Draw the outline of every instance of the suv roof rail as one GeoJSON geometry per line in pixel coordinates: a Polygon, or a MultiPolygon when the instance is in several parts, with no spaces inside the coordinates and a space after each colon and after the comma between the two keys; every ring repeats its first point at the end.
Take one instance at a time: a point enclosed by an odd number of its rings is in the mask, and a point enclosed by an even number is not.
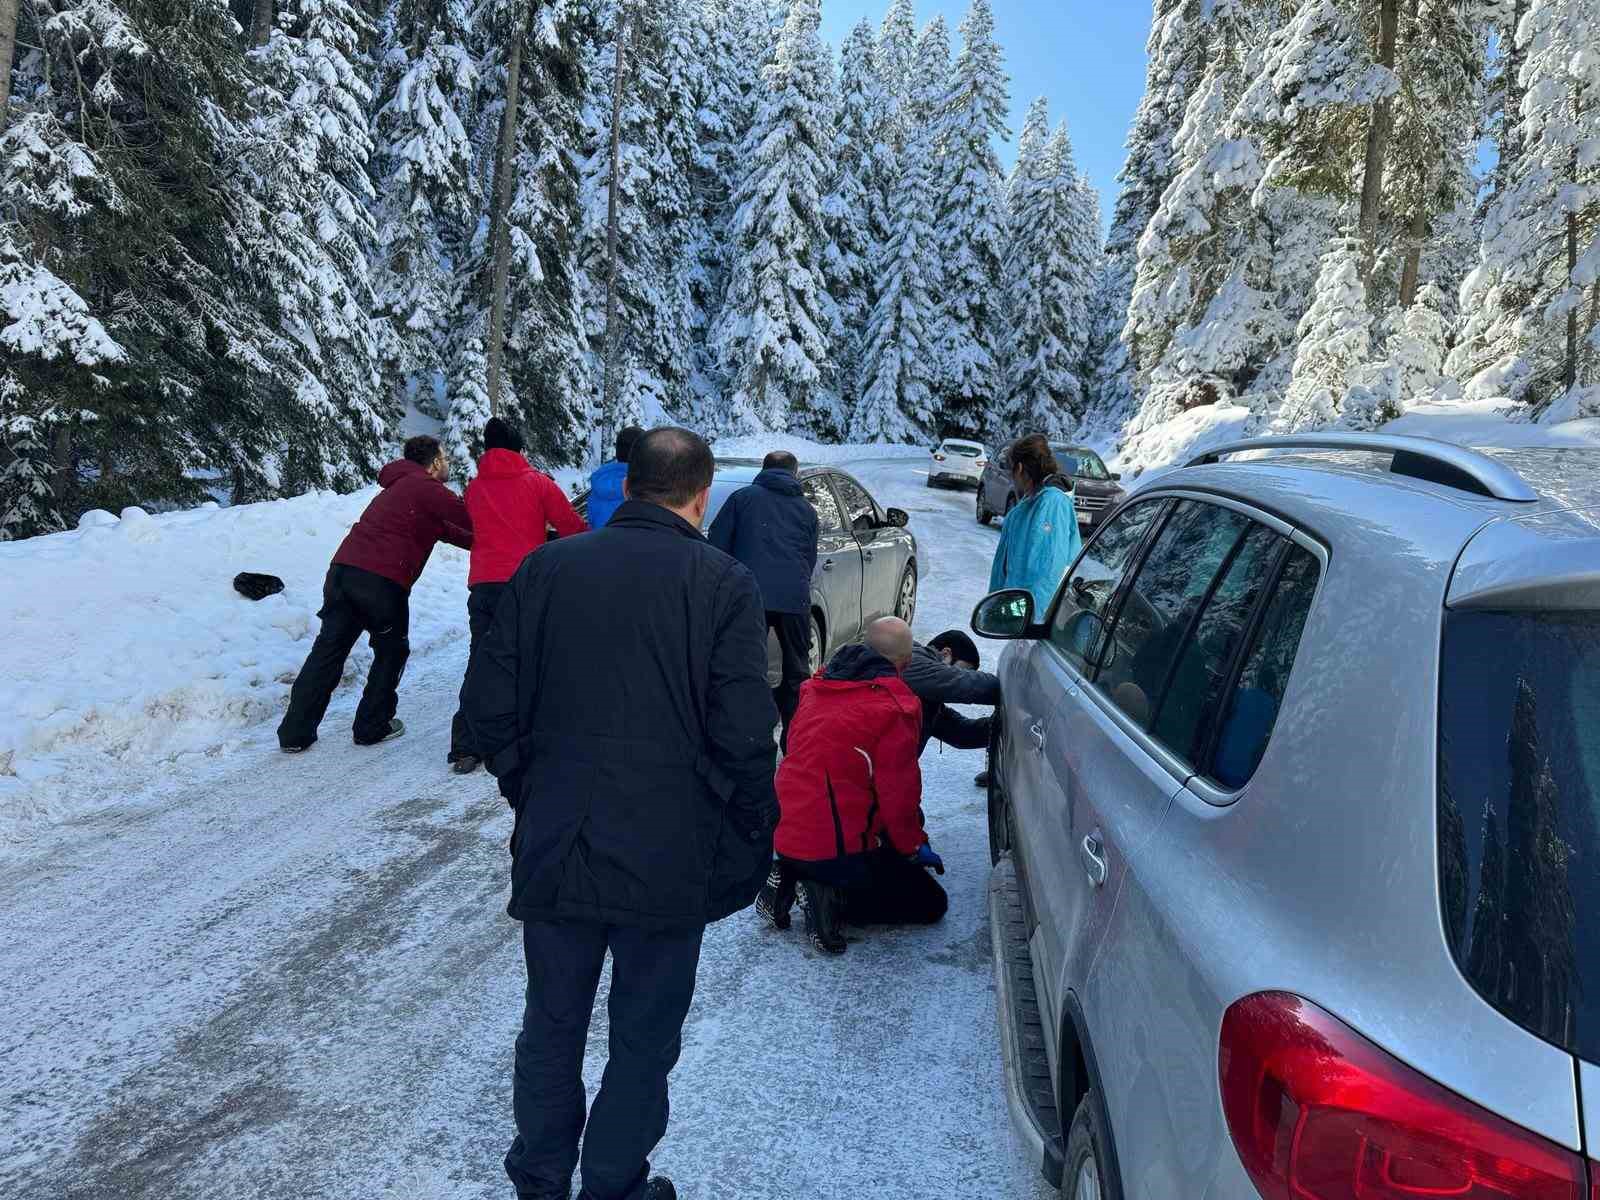
{"type": "Polygon", "coordinates": [[[1186,467],[1215,463],[1225,455],[1262,450],[1350,450],[1394,454],[1392,473],[1424,479],[1442,485],[1501,500],[1524,503],[1537,501],[1540,497],[1509,465],[1477,450],[1432,438],[1374,433],[1313,433],[1261,437],[1231,442],[1210,449],[1186,462],[1186,467]]]}

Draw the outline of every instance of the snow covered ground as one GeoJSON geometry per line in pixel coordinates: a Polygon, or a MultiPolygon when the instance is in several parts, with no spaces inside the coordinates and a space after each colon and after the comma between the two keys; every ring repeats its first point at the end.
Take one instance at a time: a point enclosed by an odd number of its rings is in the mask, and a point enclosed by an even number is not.
{"type": "MultiPolygon", "coordinates": [[[[298,667],[324,561],[363,498],[311,497],[279,504],[124,521],[0,551],[6,621],[34,686],[0,695],[0,729],[28,750],[13,781],[55,815],[21,822],[0,879],[0,967],[9,1035],[0,1045],[0,1197],[213,1200],[217,1197],[444,1200],[510,1196],[499,1163],[510,1136],[510,1061],[524,985],[517,926],[506,917],[508,812],[485,775],[457,779],[443,765],[463,660],[464,565],[453,551],[438,551],[415,595],[414,659],[401,692],[407,737],[371,750],[345,739],[355,689],[340,691],[314,752],[285,759],[272,738],[284,672],[298,667]],[[265,607],[234,598],[227,583],[239,568],[277,571],[291,590],[265,607]]],[[[924,759],[929,828],[949,867],[950,916],[936,929],[875,933],[838,961],[814,957],[797,934],[770,934],[745,913],[711,929],[673,1091],[673,1121],[657,1162],[692,1200],[1035,1197],[1043,1188],[1015,1142],[1003,1100],[985,905],[988,856],[982,797],[971,783],[982,756],[934,749],[924,759]]],[[[930,491],[913,461],[850,463],[882,502],[906,508],[928,558],[917,624],[923,637],[964,622],[984,586],[996,532],[974,524],[969,494],[930,491]]],[[[591,1033],[588,1078],[597,1083],[608,1030],[602,1004],[591,1033]]]]}

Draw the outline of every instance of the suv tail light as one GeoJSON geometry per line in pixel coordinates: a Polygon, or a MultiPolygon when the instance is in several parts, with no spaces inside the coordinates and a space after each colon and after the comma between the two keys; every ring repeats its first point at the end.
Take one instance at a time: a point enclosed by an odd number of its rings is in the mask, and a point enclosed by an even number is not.
{"type": "Polygon", "coordinates": [[[1445,1196],[1465,1200],[1600,1200],[1600,1166],[1587,1171],[1583,1158],[1471,1103],[1412,1070],[1309,1001],[1284,993],[1262,993],[1239,1000],[1227,1011],[1221,1028],[1219,1059],[1221,1097],[1231,1136],[1246,1169],[1264,1200],[1420,1200],[1445,1196]]]}

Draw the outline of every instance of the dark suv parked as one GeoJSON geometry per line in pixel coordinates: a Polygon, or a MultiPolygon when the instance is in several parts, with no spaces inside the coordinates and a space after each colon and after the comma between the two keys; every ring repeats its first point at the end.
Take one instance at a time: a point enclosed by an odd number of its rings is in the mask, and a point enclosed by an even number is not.
{"type": "MultiPolygon", "coordinates": [[[[1050,446],[1062,470],[1072,477],[1074,502],[1081,530],[1086,534],[1095,529],[1126,494],[1119,482],[1120,475],[1109,471],[1098,454],[1089,448],[1055,441],[1050,446]]],[[[979,524],[988,525],[995,515],[1006,515],[1016,501],[1008,447],[990,455],[977,490],[976,514],[979,524]]]]}

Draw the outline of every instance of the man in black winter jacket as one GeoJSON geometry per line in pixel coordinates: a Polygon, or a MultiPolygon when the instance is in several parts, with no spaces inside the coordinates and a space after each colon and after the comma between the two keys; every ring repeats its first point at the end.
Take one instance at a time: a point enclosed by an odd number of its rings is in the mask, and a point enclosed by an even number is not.
{"type": "Polygon", "coordinates": [[[770,452],[753,483],[729,496],[708,532],[709,542],[751,568],[761,589],[767,628],[777,636],[782,662],[782,680],[772,694],[783,725],[782,743],[786,749],[788,730],[797,707],[800,687],[810,674],[811,624],[811,578],[816,565],[819,520],[798,479],[798,461],[791,453],[770,452]]]}
{"type": "Polygon", "coordinates": [[[992,717],[969,718],[946,707],[953,704],[996,706],[1002,698],[998,677],[979,670],[979,653],[971,638],[959,630],[950,630],[914,647],[912,659],[902,673],[902,679],[923,704],[922,749],[934,738],[955,749],[985,749],[989,746],[992,717]]]}
{"type": "Polygon", "coordinates": [[[649,1177],[648,1157],[668,1124],[667,1078],[679,1054],[705,926],[749,905],[767,874],[777,816],[773,706],[766,679],[766,635],[760,590],[747,569],[706,543],[700,532],[715,466],[706,443],[685,429],[649,432],[631,449],[626,500],[604,529],[549,545],[525,560],[503,594],[494,624],[471,662],[462,701],[473,739],[516,811],[510,914],[522,921],[529,988],[513,1078],[517,1137],[504,1164],[520,1196],[566,1200],[582,1142],[582,1197],[594,1200],[671,1200],[671,1184],[649,1177]],[[609,1003],[612,1056],[585,1127],[584,1048],[597,986],[608,948],[613,970],[609,1003]]]}

